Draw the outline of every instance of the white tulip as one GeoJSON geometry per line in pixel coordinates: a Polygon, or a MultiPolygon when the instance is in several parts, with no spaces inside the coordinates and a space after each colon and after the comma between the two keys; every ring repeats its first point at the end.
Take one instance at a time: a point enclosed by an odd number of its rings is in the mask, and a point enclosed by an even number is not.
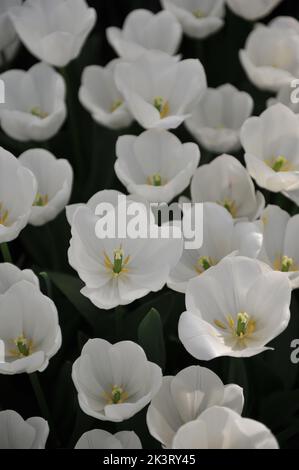
{"type": "Polygon", "coordinates": [[[191,185],[191,190],[192,202],[198,203],[209,202],[214,202],[219,204],[227,209],[234,219],[239,220],[248,220],[253,221],[259,217],[265,205],[265,200],[263,195],[260,191],[256,191],[253,183],[248,173],[241,163],[236,158],[229,155],[221,155],[208,164],[200,166],[195,172],[191,185]]]}
{"type": "Polygon", "coordinates": [[[35,417],[30,418],[25,421],[18,413],[12,410],[7,410],[3,411],[0,411],[0,450],[10,450],[14,449],[16,450],[27,449],[44,449],[45,447],[49,432],[49,427],[47,422],[43,418],[35,417]]]}
{"type": "Polygon", "coordinates": [[[28,169],[24,168],[16,158],[10,153],[0,147],[0,243],[8,242],[15,239],[26,225],[30,216],[32,205],[36,196],[37,184],[35,177],[28,169]]]}
{"type": "Polygon", "coordinates": [[[29,220],[29,223],[36,226],[42,225],[52,220],[64,209],[70,198],[72,189],[73,175],[73,171],[71,166],[67,160],[63,159],[56,159],[54,155],[47,151],[42,149],[32,149],[23,153],[19,158],[20,163],[31,171],[34,175],[37,181],[38,186],[36,195],[29,220]]]}
{"type": "Polygon", "coordinates": [[[2,129],[11,137],[20,141],[43,141],[49,139],[55,135],[64,123],[66,117],[65,90],[65,84],[63,78],[51,67],[43,63],[37,63],[26,72],[22,70],[10,70],[0,75],[5,85],[5,103],[0,106],[0,117],[2,129]]]}
{"type": "Polygon", "coordinates": [[[243,418],[234,411],[228,408],[215,406],[208,409],[197,419],[186,424],[179,429],[173,440],[172,449],[278,449],[279,447],[277,440],[268,428],[260,422],[251,419],[243,418]]]}
{"type": "Polygon", "coordinates": [[[215,405],[226,406],[235,410],[236,412],[241,413],[243,408],[244,400],[242,388],[234,384],[224,385],[218,376],[213,372],[206,368],[198,366],[192,366],[182,370],[175,376],[167,376],[163,377],[162,386],[152,401],[148,409],[147,416],[147,425],[152,436],[160,442],[167,448],[171,448],[171,444],[174,436],[181,426],[188,422],[199,418],[206,409],[215,405]]]}
{"type": "Polygon", "coordinates": [[[5,374],[33,373],[37,370],[41,372],[45,370],[48,365],[50,358],[55,355],[61,345],[61,333],[58,321],[58,317],[56,308],[52,300],[42,294],[37,287],[30,282],[21,280],[0,296],[0,339],[4,342],[5,350],[5,362],[0,364],[0,373],[5,374]]]}
{"type": "Polygon", "coordinates": [[[0,7],[0,51],[2,52],[15,41],[17,37],[15,29],[12,23],[10,18],[9,13],[12,7],[22,4],[22,0],[1,0],[0,7]]]}
{"type": "Polygon", "coordinates": [[[171,271],[169,276],[167,285],[172,289],[179,292],[185,293],[189,281],[197,277],[212,267],[216,265],[224,258],[229,255],[239,255],[255,258],[259,255],[263,243],[262,228],[259,224],[248,222],[243,222],[235,223],[230,213],[224,208],[214,203],[203,203],[203,245],[198,249],[184,249],[182,256],[178,263],[171,271]]]}
{"type": "Polygon", "coordinates": [[[118,159],[115,164],[115,171],[118,177],[127,189],[128,193],[139,195],[147,200],[151,202],[169,202],[189,185],[192,176],[199,163],[200,157],[200,152],[198,146],[193,143],[182,144],[179,139],[169,132],[161,130],[149,130],[137,137],[130,135],[120,137],[117,142],[116,151],[118,159]]]}
{"type": "Polygon", "coordinates": [[[142,348],[135,343],[128,341],[119,342],[113,345],[102,339],[94,339],[88,341],[83,348],[80,356],[73,365],[72,377],[77,390],[80,407],[87,414],[101,420],[107,421],[120,422],[133,416],[147,405],[160,388],[162,381],[162,373],[160,367],[153,363],[148,361],[142,348]]]}
{"type": "Polygon", "coordinates": [[[247,20],[254,21],[264,17],[271,13],[271,11],[283,0],[252,0],[248,1],[240,0],[226,0],[228,5],[233,12],[237,15],[242,17],[247,20]]]}
{"type": "Polygon", "coordinates": [[[191,116],[186,122],[186,127],[199,143],[208,150],[217,153],[235,151],[241,149],[240,138],[240,129],[247,118],[252,114],[253,106],[253,101],[250,95],[244,92],[239,91],[232,85],[226,84],[214,89],[208,89],[201,100],[193,111],[191,116]]]}
{"type": "Polygon", "coordinates": [[[206,88],[206,77],[204,69],[199,60],[189,59],[178,62],[176,58],[160,53],[147,52],[133,63],[121,63],[116,66],[115,76],[117,87],[124,97],[131,112],[140,125],[146,129],[155,128],[173,129],[178,127],[186,119],[201,97],[206,88]]]}
{"type": "Polygon", "coordinates": [[[292,110],[295,114],[299,114],[299,107],[298,92],[288,84],[280,89],[275,98],[269,98],[267,101],[267,106],[269,107],[274,105],[280,103],[286,106],[292,110]],[[293,97],[294,92],[296,96],[293,97]],[[295,101],[294,102],[294,97],[295,97],[295,101]]]}
{"type": "Polygon", "coordinates": [[[98,450],[99,449],[125,449],[132,450],[143,449],[139,438],[134,432],[130,431],[122,431],[117,433],[113,435],[108,432],[103,430],[96,429],[91,431],[84,433],[78,441],[74,449],[98,450]]]}
{"type": "Polygon", "coordinates": [[[96,66],[90,66],[85,68],[83,72],[81,86],[79,92],[79,98],[81,103],[91,114],[93,119],[98,123],[112,129],[118,129],[126,127],[132,123],[133,119],[127,107],[123,97],[116,87],[114,77],[115,67],[120,61],[116,59],[110,62],[106,67],[96,66]]]}
{"type": "Polygon", "coordinates": [[[273,268],[274,270],[283,272],[290,280],[293,288],[299,288],[299,248],[298,241],[299,219],[299,215],[292,217],[278,206],[270,205],[264,211],[262,215],[263,229],[263,246],[259,258],[273,268]]]}
{"type": "Polygon", "coordinates": [[[65,67],[69,62],[78,57],[85,42],[96,22],[96,12],[93,8],[89,8],[85,0],[46,0],[26,0],[21,6],[13,8],[10,13],[14,26],[21,40],[30,52],[38,59],[57,67],[65,67]]]}
{"type": "Polygon", "coordinates": [[[111,27],[106,30],[107,39],[118,55],[128,60],[135,60],[148,50],[152,50],[161,51],[171,55],[176,53],[182,38],[182,27],[174,15],[167,11],[158,12],[157,14],[153,14],[151,11],[143,9],[132,10],[127,17],[124,24],[123,29],[115,27],[111,27]]]}
{"type": "Polygon", "coordinates": [[[295,35],[299,35],[299,24],[298,20],[293,17],[287,16],[278,16],[273,19],[269,24],[272,28],[278,28],[286,30],[295,34],[295,35]]]}
{"type": "Polygon", "coordinates": [[[39,289],[39,281],[37,277],[32,270],[27,269],[21,270],[16,266],[12,264],[8,263],[0,263],[0,295],[6,293],[11,287],[19,282],[24,280],[31,283],[39,289]]]}
{"type": "MultiPolygon", "coordinates": [[[[86,286],[80,292],[99,308],[110,309],[120,305],[126,305],[146,295],[152,291],[159,291],[165,285],[171,269],[178,261],[182,253],[183,243],[182,238],[162,238],[161,233],[162,229],[155,225],[153,220],[154,216],[150,212],[145,214],[146,232],[144,238],[120,237],[117,232],[112,236],[108,235],[98,237],[96,233],[96,226],[99,218],[91,208],[91,202],[89,206],[77,207],[69,211],[72,229],[72,237],[68,253],[69,263],[78,273],[86,286]],[[150,231],[153,226],[157,229],[158,238],[150,237],[150,231]]],[[[114,207],[113,220],[123,216],[124,207],[120,204],[114,207]]],[[[115,192],[103,192],[109,197],[104,201],[114,204],[113,198],[118,196],[115,192]]],[[[103,202],[103,194],[99,193],[92,202],[103,202]]],[[[144,204],[140,204],[140,209],[144,211],[144,204]]],[[[128,199],[128,205],[133,202],[128,199]]]]}
{"type": "Polygon", "coordinates": [[[190,2],[189,0],[161,0],[162,6],[174,14],[182,25],[184,33],[191,38],[203,39],[215,33],[223,27],[224,23],[225,7],[224,0],[195,0],[190,2]]]}
{"type": "Polygon", "coordinates": [[[244,49],[240,51],[240,59],[242,64],[249,79],[260,89],[277,92],[283,86],[288,84],[293,80],[297,78],[299,73],[299,35],[296,35],[292,29],[281,28],[273,26],[258,25],[248,36],[244,49]]]}
{"type": "Polygon", "coordinates": [[[186,307],[187,311],[182,314],[179,323],[179,337],[184,346],[191,355],[201,360],[210,360],[219,356],[248,357],[258,354],[268,349],[265,345],[285,330],[289,322],[290,312],[291,287],[289,281],[283,273],[272,271],[266,264],[244,257],[239,256],[235,257],[227,257],[216,266],[189,282],[186,294],[186,307]]]}
{"type": "Polygon", "coordinates": [[[297,116],[288,108],[280,103],[270,107],[263,112],[260,117],[251,117],[244,124],[241,130],[241,139],[242,145],[245,151],[245,160],[250,176],[255,179],[258,185],[269,190],[274,192],[287,191],[292,191],[299,188],[299,121],[297,116]]]}

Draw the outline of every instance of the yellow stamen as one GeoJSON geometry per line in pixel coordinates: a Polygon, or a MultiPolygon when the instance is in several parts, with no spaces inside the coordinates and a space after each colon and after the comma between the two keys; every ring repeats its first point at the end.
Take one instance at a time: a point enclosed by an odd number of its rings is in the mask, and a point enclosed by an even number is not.
{"type": "Polygon", "coordinates": [[[265,162],[273,171],[278,172],[284,172],[291,171],[295,168],[293,166],[283,155],[278,156],[278,157],[266,160],[265,162]]]}
{"type": "Polygon", "coordinates": [[[12,355],[19,358],[26,357],[30,356],[32,354],[33,350],[33,344],[32,340],[28,340],[24,335],[21,335],[13,340],[13,342],[16,346],[16,348],[11,350],[10,349],[11,356],[12,355]]]}
{"type": "Polygon", "coordinates": [[[225,208],[232,216],[234,218],[238,217],[237,216],[237,207],[235,201],[227,199],[222,200],[224,201],[219,201],[218,204],[225,208]]]}
{"type": "Polygon", "coordinates": [[[238,340],[243,340],[249,337],[255,332],[256,328],[256,322],[245,312],[239,312],[236,317],[236,321],[231,315],[227,315],[226,319],[228,326],[224,325],[226,324],[218,319],[214,320],[214,324],[219,328],[223,330],[231,329],[230,330],[233,336],[238,338],[238,340]]]}
{"type": "Polygon", "coordinates": [[[158,173],[157,173],[150,176],[147,179],[147,184],[153,186],[160,187],[158,186],[163,186],[163,183],[161,175],[158,173]]]}
{"type": "Polygon", "coordinates": [[[47,118],[49,115],[49,114],[43,111],[38,107],[33,107],[30,111],[30,113],[34,116],[39,117],[37,118],[43,119],[47,118]]]}
{"type": "Polygon", "coordinates": [[[170,111],[169,102],[165,100],[161,97],[156,97],[154,100],[154,104],[155,108],[159,111],[161,119],[166,118],[168,115],[169,117],[170,111]]]}
{"type": "Polygon", "coordinates": [[[113,386],[110,393],[105,392],[104,394],[104,398],[105,398],[108,404],[119,404],[123,403],[128,399],[128,395],[122,387],[117,385],[113,385],[113,386]]]}
{"type": "Polygon", "coordinates": [[[118,109],[119,107],[123,105],[123,100],[119,99],[120,100],[116,100],[115,103],[114,101],[110,109],[111,114],[112,113],[118,109]]]}
{"type": "Polygon", "coordinates": [[[43,195],[39,193],[37,193],[35,200],[33,204],[33,206],[35,206],[42,207],[47,205],[49,201],[48,195],[43,195]]]}
{"type": "Polygon", "coordinates": [[[200,274],[207,270],[215,264],[211,258],[207,256],[203,256],[199,258],[195,267],[195,270],[200,274]]]}
{"type": "Polygon", "coordinates": [[[274,261],[273,266],[274,270],[284,272],[295,272],[299,271],[299,268],[294,261],[293,258],[287,257],[289,256],[283,255],[285,256],[277,256],[275,260],[274,261]]]}
{"type": "Polygon", "coordinates": [[[206,16],[204,12],[200,9],[196,9],[198,10],[193,11],[193,15],[198,19],[202,18],[206,16]]]}
{"type": "Polygon", "coordinates": [[[7,225],[9,213],[7,209],[6,211],[3,207],[2,203],[0,203],[0,225],[8,226],[7,225]]]}
{"type": "Polygon", "coordinates": [[[122,274],[127,273],[130,271],[127,267],[130,261],[130,256],[127,256],[124,260],[124,252],[122,248],[120,247],[119,249],[115,249],[113,253],[113,263],[110,259],[106,252],[103,253],[104,259],[104,264],[106,268],[109,272],[111,272],[113,277],[117,277],[122,274]]]}

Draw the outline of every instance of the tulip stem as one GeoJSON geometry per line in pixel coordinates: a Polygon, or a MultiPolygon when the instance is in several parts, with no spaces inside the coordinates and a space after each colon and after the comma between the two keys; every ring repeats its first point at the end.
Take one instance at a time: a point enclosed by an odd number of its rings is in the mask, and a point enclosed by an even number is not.
{"type": "Polygon", "coordinates": [[[52,288],[51,281],[47,272],[40,272],[39,275],[44,281],[46,289],[46,293],[48,297],[52,299],[52,288]]]}
{"type": "Polygon", "coordinates": [[[1,246],[1,250],[4,262],[11,263],[12,263],[12,257],[7,243],[2,243],[1,246]]]}
{"type": "Polygon", "coordinates": [[[47,403],[37,374],[36,372],[29,374],[30,381],[35,394],[36,399],[38,403],[40,410],[44,418],[49,422],[50,418],[50,415],[47,403]]]}
{"type": "Polygon", "coordinates": [[[70,136],[72,142],[74,154],[74,168],[78,176],[80,175],[81,159],[80,145],[79,132],[79,126],[77,125],[75,104],[72,91],[72,87],[67,67],[60,68],[60,72],[64,79],[66,84],[67,94],[68,119],[69,130],[70,136]]]}

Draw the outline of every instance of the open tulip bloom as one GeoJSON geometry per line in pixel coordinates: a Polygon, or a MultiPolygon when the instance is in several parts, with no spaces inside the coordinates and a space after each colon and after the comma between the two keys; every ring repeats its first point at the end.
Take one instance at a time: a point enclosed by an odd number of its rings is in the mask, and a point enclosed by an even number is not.
{"type": "Polygon", "coordinates": [[[191,366],[181,371],[175,376],[164,376],[161,388],[153,399],[148,409],[147,416],[147,424],[150,432],[154,438],[161,442],[164,447],[171,448],[172,440],[180,427],[189,422],[198,419],[205,410],[216,405],[229,407],[238,413],[242,412],[244,400],[242,388],[234,384],[224,385],[218,376],[207,368],[196,366],[191,366]]]}
{"type": "Polygon", "coordinates": [[[115,165],[115,171],[119,179],[126,187],[129,193],[141,196],[151,202],[169,202],[189,185],[192,176],[199,163],[200,157],[200,152],[198,146],[193,143],[182,144],[174,135],[169,132],[161,130],[150,130],[145,132],[138,137],[132,136],[123,136],[119,138],[116,147],[116,151],[118,159],[115,165]]]}
{"type": "Polygon", "coordinates": [[[136,449],[143,449],[139,438],[134,432],[130,431],[121,431],[113,435],[106,431],[98,429],[94,429],[96,430],[89,431],[83,434],[77,443],[75,449],[84,449],[88,450],[103,449],[127,449],[131,450],[136,449]]]}
{"type": "Polygon", "coordinates": [[[128,60],[135,60],[148,50],[152,50],[161,51],[171,55],[176,53],[182,38],[182,27],[174,15],[167,11],[160,12],[155,15],[151,11],[143,9],[138,9],[133,11],[127,16],[122,30],[115,27],[111,27],[106,30],[107,39],[118,55],[128,60]]]}
{"type": "Polygon", "coordinates": [[[253,182],[248,173],[241,163],[235,158],[229,155],[221,155],[208,164],[202,165],[195,171],[191,184],[191,192],[192,202],[196,203],[213,202],[218,204],[227,209],[235,220],[247,220],[251,221],[256,219],[260,216],[265,205],[265,200],[263,195],[260,191],[256,191],[253,182]]]}
{"type": "Polygon", "coordinates": [[[181,61],[162,53],[147,52],[134,62],[121,63],[116,66],[115,77],[117,87],[123,96],[132,114],[139,124],[146,129],[155,128],[173,129],[178,127],[189,115],[206,90],[206,77],[204,69],[199,60],[195,59],[189,59],[181,61]]]}
{"type": "Polygon", "coordinates": [[[123,97],[117,88],[114,79],[115,67],[120,61],[116,59],[110,62],[106,67],[96,66],[90,66],[85,68],[82,77],[82,81],[79,93],[79,98],[82,105],[89,111],[96,122],[102,125],[115,130],[129,126],[132,123],[133,119],[127,107],[123,97]]]}
{"type": "Polygon", "coordinates": [[[282,192],[290,198],[297,196],[299,187],[299,121],[297,116],[288,108],[280,103],[270,107],[262,113],[260,117],[251,117],[244,124],[241,131],[241,139],[242,145],[245,151],[245,159],[248,171],[252,178],[256,180],[257,184],[262,187],[274,192],[282,192]]]}
{"type": "Polygon", "coordinates": [[[142,348],[135,343],[128,341],[119,342],[113,345],[102,339],[94,339],[87,342],[83,348],[80,357],[74,362],[72,377],[77,390],[80,407],[87,414],[100,420],[107,421],[120,422],[133,416],[147,405],[160,388],[162,380],[162,373],[160,367],[153,363],[148,361],[142,348]]]}
{"type": "Polygon", "coordinates": [[[264,211],[262,215],[263,229],[263,245],[260,253],[259,258],[270,266],[275,270],[284,273],[290,279],[292,288],[299,288],[299,248],[298,244],[299,214],[291,218],[288,213],[277,206],[269,205],[264,211]]]}
{"type": "Polygon", "coordinates": [[[240,60],[248,77],[254,85],[263,90],[278,92],[282,86],[289,84],[293,80],[297,78],[299,73],[299,35],[294,34],[293,29],[281,28],[274,25],[266,26],[259,24],[250,34],[247,39],[244,50],[240,50],[240,60]]]}
{"type": "Polygon", "coordinates": [[[189,281],[197,277],[217,264],[224,258],[229,255],[238,256],[239,255],[255,258],[259,255],[262,245],[263,238],[262,233],[262,227],[258,224],[247,222],[234,223],[234,219],[226,209],[214,203],[203,203],[203,242],[201,248],[192,250],[188,249],[184,249],[181,258],[178,263],[171,271],[168,280],[168,286],[174,290],[180,292],[185,293],[189,281]]]}
{"type": "Polygon", "coordinates": [[[240,139],[240,130],[243,124],[252,113],[253,105],[253,100],[247,93],[238,91],[235,87],[229,84],[225,84],[215,89],[208,88],[203,97],[193,111],[191,116],[186,122],[186,126],[189,131],[203,147],[210,151],[218,153],[236,151],[241,148],[240,139]]]}
{"type": "Polygon", "coordinates": [[[35,417],[30,418],[25,421],[19,414],[12,410],[7,410],[3,411],[0,411],[0,450],[4,450],[21,449],[25,450],[34,449],[44,449],[45,447],[49,432],[49,427],[47,422],[43,418],[35,417]]]}
{"type": "Polygon", "coordinates": [[[65,207],[69,201],[71,195],[73,176],[73,171],[71,166],[67,160],[63,159],[56,159],[54,155],[47,151],[42,149],[33,149],[25,152],[19,157],[19,161],[24,167],[29,169],[35,176],[37,183],[37,193],[32,208],[29,223],[36,226],[42,225],[54,219],[65,207]]]}
{"type": "Polygon", "coordinates": [[[10,12],[10,16],[13,22],[15,28],[21,40],[30,52],[38,59],[57,67],[63,67],[78,56],[90,32],[94,26],[96,21],[96,11],[88,6],[85,0],[42,0],[26,0],[23,4],[14,8],[10,12]]]}
{"type": "Polygon", "coordinates": [[[271,11],[283,0],[252,0],[248,1],[240,0],[225,0],[230,8],[235,14],[240,16],[247,20],[254,21],[258,19],[262,18],[271,13],[271,11]]]}
{"type": "Polygon", "coordinates": [[[184,346],[191,355],[200,360],[210,360],[219,356],[248,357],[258,354],[270,348],[266,346],[269,342],[285,330],[290,320],[290,310],[291,288],[289,280],[284,273],[271,271],[264,263],[240,256],[241,257],[227,257],[216,266],[189,282],[186,294],[186,311],[181,315],[179,323],[179,337],[184,346]]]}
{"type": "Polygon", "coordinates": [[[58,317],[56,308],[52,300],[42,294],[37,287],[30,282],[23,280],[12,285],[4,294],[0,295],[0,338],[4,343],[5,351],[5,362],[0,364],[0,374],[6,374],[11,375],[25,372],[30,374],[38,370],[41,372],[47,368],[50,358],[55,355],[61,345],[61,333],[58,321],[58,317]]]}
{"type": "Polygon", "coordinates": [[[2,148],[0,148],[0,243],[8,242],[17,238],[22,229],[27,225],[31,212],[32,206],[36,197],[37,185],[36,179],[31,171],[23,167],[19,161],[11,154],[2,148]]]}
{"type": "Polygon", "coordinates": [[[49,66],[43,63],[38,63],[26,72],[22,70],[10,70],[0,75],[0,79],[4,80],[5,88],[5,103],[0,105],[0,118],[1,126],[5,133],[12,138],[23,142],[32,140],[35,141],[43,141],[49,139],[55,135],[64,123],[66,117],[65,92],[65,84],[63,79],[59,73],[49,66]]]}
{"type": "Polygon", "coordinates": [[[261,449],[278,449],[279,447],[277,440],[268,428],[261,423],[251,419],[243,418],[236,412],[226,407],[214,406],[203,412],[198,419],[187,423],[180,428],[173,439],[172,446],[173,449],[261,449]]]}
{"type": "Polygon", "coordinates": [[[224,24],[223,18],[225,13],[225,9],[224,0],[160,0],[163,7],[174,14],[182,25],[184,33],[191,38],[202,39],[207,37],[221,29],[224,24]]]}

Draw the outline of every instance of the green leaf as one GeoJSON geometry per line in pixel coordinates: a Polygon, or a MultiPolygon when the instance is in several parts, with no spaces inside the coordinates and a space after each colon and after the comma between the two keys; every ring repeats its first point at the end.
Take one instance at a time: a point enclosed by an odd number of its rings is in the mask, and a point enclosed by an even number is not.
{"type": "Polygon", "coordinates": [[[148,360],[154,362],[164,369],[166,360],[165,347],[163,332],[163,328],[161,319],[160,315],[158,311],[152,308],[145,317],[140,324],[138,330],[138,341],[140,345],[144,350],[147,356],[148,360]]]}

